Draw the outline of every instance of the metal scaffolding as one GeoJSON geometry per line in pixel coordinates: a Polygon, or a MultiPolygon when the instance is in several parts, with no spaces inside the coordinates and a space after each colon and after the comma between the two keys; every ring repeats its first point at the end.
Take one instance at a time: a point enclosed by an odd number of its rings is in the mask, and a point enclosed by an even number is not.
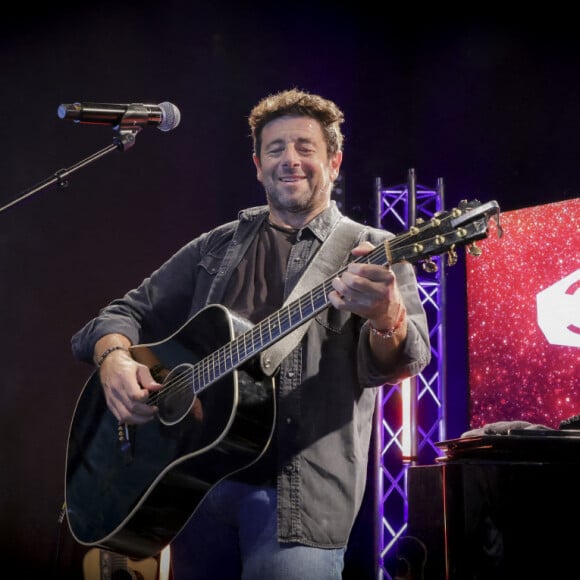
{"type": "MultiPolygon", "coordinates": [[[[432,259],[436,266],[436,271],[425,271],[419,266],[416,270],[419,291],[429,324],[432,355],[431,363],[416,377],[397,385],[384,385],[378,398],[375,416],[375,454],[376,466],[375,497],[377,512],[376,546],[377,578],[391,580],[396,566],[396,544],[405,534],[407,527],[407,474],[409,466],[432,464],[440,453],[435,443],[446,438],[445,411],[445,345],[444,338],[445,318],[444,257],[435,255],[432,259]]],[[[409,169],[407,184],[384,188],[380,177],[375,180],[375,226],[397,233],[407,230],[420,220],[427,221],[443,208],[444,199],[443,180],[439,178],[436,189],[432,189],[417,185],[414,169],[409,169]]]]}

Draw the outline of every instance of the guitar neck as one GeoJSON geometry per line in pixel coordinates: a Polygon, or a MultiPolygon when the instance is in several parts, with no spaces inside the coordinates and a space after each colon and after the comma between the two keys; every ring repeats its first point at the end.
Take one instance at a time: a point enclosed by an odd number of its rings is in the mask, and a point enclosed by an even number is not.
{"type": "MultiPolygon", "coordinates": [[[[403,261],[414,263],[447,252],[454,256],[456,246],[464,246],[487,236],[488,220],[492,214],[499,215],[499,207],[495,201],[484,204],[465,201],[459,207],[447,212],[442,212],[427,222],[418,223],[405,232],[386,240],[367,254],[356,258],[353,262],[380,265],[394,264],[403,261]]],[[[194,365],[192,370],[194,390],[197,394],[227,375],[288,334],[329,306],[328,296],[332,289],[332,280],[345,270],[347,266],[297,299],[280,309],[194,365]]]]}
{"type": "MultiPolygon", "coordinates": [[[[346,269],[346,266],[311,290],[270,315],[254,326],[200,361],[195,365],[193,370],[195,390],[197,394],[245,363],[306,322],[328,307],[330,303],[328,296],[332,289],[332,280],[346,269]]],[[[385,242],[368,254],[353,261],[382,265],[389,263],[387,259],[389,243],[385,242]]]]}

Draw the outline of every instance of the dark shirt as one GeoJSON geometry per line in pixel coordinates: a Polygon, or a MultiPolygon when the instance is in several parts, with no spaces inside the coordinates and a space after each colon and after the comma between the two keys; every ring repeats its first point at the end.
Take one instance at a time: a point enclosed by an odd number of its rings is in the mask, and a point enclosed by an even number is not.
{"type": "MultiPolygon", "coordinates": [[[[417,375],[428,363],[431,355],[426,317],[418,294],[414,270],[408,262],[393,265],[408,316],[408,334],[397,366],[385,372],[375,366],[369,344],[369,324],[355,315],[329,307],[315,317],[301,343],[282,362],[276,376],[278,406],[274,442],[278,459],[277,481],[278,499],[278,536],[280,541],[332,548],[345,546],[362,501],[367,475],[367,462],[377,388],[385,383],[396,384],[404,377],[417,375]]],[[[95,342],[106,333],[122,333],[135,344],[157,341],[167,337],[208,304],[223,304],[229,281],[267,217],[269,208],[262,206],[241,211],[238,220],[222,225],[192,240],[136,288],[107,306],[72,337],[73,354],[80,360],[91,362],[95,342]]],[[[287,262],[285,296],[294,288],[307,264],[320,248],[341,215],[333,202],[330,207],[298,233],[287,262]]],[[[361,226],[360,241],[367,240],[376,245],[393,235],[383,230],[361,226]]]]}

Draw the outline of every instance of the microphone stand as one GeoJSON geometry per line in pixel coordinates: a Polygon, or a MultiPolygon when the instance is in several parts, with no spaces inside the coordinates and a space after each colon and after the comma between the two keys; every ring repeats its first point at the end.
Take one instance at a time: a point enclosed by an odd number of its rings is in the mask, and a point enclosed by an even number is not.
{"type": "Polygon", "coordinates": [[[69,186],[68,176],[79,169],[102,157],[115,149],[126,151],[135,144],[136,136],[143,127],[133,125],[127,126],[120,124],[115,130],[116,134],[112,144],[89,156],[68,168],[58,170],[50,177],[42,181],[26,191],[21,196],[5,205],[0,208],[0,213],[31,196],[56,183],[63,189],[69,186]]]}

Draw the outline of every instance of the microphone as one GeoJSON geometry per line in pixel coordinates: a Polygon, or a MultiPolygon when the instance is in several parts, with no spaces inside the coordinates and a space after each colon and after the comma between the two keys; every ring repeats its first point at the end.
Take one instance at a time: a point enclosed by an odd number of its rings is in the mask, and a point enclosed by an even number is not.
{"type": "Polygon", "coordinates": [[[77,102],[71,104],[60,104],[57,111],[58,118],[71,120],[76,123],[98,125],[109,125],[126,127],[137,126],[141,128],[147,125],[155,126],[162,131],[169,131],[174,129],[179,125],[181,118],[180,110],[173,104],[169,102],[162,102],[157,105],[136,103],[128,104],[97,103],[87,102],[81,103],[77,102]]]}

